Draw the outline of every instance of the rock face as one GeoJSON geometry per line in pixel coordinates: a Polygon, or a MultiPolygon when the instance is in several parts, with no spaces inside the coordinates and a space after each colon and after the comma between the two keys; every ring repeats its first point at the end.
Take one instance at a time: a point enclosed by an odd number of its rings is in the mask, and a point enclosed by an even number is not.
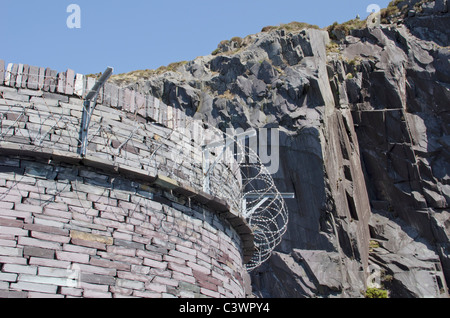
{"type": "Polygon", "coordinates": [[[450,19],[446,1],[425,4],[421,12],[411,12],[418,1],[410,1],[411,9],[404,20],[397,25],[383,25],[379,28],[356,30],[339,43],[339,50],[331,50],[332,44],[326,31],[310,29],[293,32],[275,30],[249,36],[239,43],[221,44],[223,53],[198,58],[177,69],[131,85],[134,89],[151,94],[197,118],[221,128],[280,128],[280,168],[274,177],[280,192],[295,192],[296,200],[287,200],[290,217],[288,231],[282,243],[269,261],[251,273],[254,295],[262,297],[363,297],[374,276],[395,297],[445,297],[450,279],[449,236],[450,232],[449,125],[450,76],[448,30],[450,19]]]}

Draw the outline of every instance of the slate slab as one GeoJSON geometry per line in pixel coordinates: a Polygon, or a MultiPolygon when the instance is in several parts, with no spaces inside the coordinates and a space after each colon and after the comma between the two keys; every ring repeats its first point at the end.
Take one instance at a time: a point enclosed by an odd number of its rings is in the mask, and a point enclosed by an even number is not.
{"type": "Polygon", "coordinates": [[[20,88],[22,83],[22,79],[24,66],[23,64],[18,64],[17,67],[16,72],[14,72],[16,75],[15,83],[14,87],[20,88]]]}
{"type": "Polygon", "coordinates": [[[59,73],[57,79],[58,77],[57,88],[57,93],[65,94],[65,89],[66,77],[64,71],[63,73],[59,73]]]}
{"type": "Polygon", "coordinates": [[[25,64],[23,68],[22,75],[22,77],[21,88],[25,88],[27,87],[27,83],[29,75],[29,72],[30,66],[25,64]]]}
{"type": "Polygon", "coordinates": [[[85,79],[84,75],[80,74],[76,74],[75,82],[74,87],[74,94],[78,96],[82,97],[84,92],[84,83],[85,79]]]}
{"type": "Polygon", "coordinates": [[[13,64],[11,63],[9,63],[6,70],[4,83],[6,87],[7,86],[10,86],[11,82],[11,77],[13,66],[13,64]]]}
{"type": "Polygon", "coordinates": [[[39,69],[38,82],[38,89],[41,90],[44,88],[45,76],[45,69],[44,67],[40,67],[39,69]]]}
{"type": "Polygon", "coordinates": [[[73,95],[74,93],[75,75],[75,74],[74,70],[68,69],[66,73],[66,81],[65,94],[68,95],[73,95]]]}
{"type": "Polygon", "coordinates": [[[29,69],[27,85],[28,89],[34,89],[34,90],[38,89],[39,73],[39,68],[34,66],[30,66],[29,69]]]}

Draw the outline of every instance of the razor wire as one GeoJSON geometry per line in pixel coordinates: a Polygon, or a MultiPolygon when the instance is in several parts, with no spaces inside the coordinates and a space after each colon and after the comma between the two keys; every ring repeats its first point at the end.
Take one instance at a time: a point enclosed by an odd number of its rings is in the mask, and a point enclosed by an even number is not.
{"type": "MultiPolygon", "coordinates": [[[[226,201],[233,211],[240,211],[240,216],[246,219],[254,236],[255,252],[251,260],[246,266],[249,271],[258,267],[270,257],[273,251],[280,243],[287,230],[288,218],[287,208],[283,197],[276,187],[272,177],[256,152],[243,141],[236,140],[235,136],[191,118],[187,117],[181,129],[177,124],[173,130],[151,122],[152,128],[147,130],[149,123],[138,121],[137,116],[126,119],[124,124],[105,119],[101,110],[96,109],[89,127],[88,144],[88,152],[92,152],[114,162],[151,172],[163,173],[176,180],[186,182],[196,188],[202,188],[206,173],[210,179],[210,194],[226,201]],[[205,160],[218,161],[212,170],[199,173],[205,160]],[[219,140],[223,140],[223,144],[219,142],[217,146],[207,150],[208,158],[204,157],[204,145],[219,140]],[[232,140],[231,145],[226,145],[226,140],[232,140]]],[[[0,93],[0,136],[0,141],[14,141],[20,139],[37,148],[44,147],[76,152],[81,142],[80,137],[81,118],[74,117],[72,113],[55,113],[55,108],[46,103],[46,98],[42,97],[43,105],[36,103],[17,103],[4,99],[0,93]]],[[[79,111],[86,106],[82,102],[79,111]]],[[[136,211],[140,208],[136,202],[136,211]]]]}
{"type": "Polygon", "coordinates": [[[271,175],[266,167],[261,161],[256,151],[247,145],[246,139],[238,140],[235,134],[226,133],[214,127],[209,127],[210,135],[214,136],[213,140],[222,137],[224,142],[208,150],[215,155],[223,153],[222,161],[230,169],[239,176],[240,192],[238,197],[227,192],[227,187],[222,186],[224,181],[221,174],[214,171],[211,175],[211,193],[232,203],[232,208],[238,208],[242,217],[246,219],[254,235],[255,251],[253,256],[246,266],[248,271],[252,271],[268,260],[277,246],[281,243],[283,237],[287,230],[288,220],[288,211],[283,196],[278,190],[271,175]],[[225,140],[233,140],[229,143],[225,140]]]}

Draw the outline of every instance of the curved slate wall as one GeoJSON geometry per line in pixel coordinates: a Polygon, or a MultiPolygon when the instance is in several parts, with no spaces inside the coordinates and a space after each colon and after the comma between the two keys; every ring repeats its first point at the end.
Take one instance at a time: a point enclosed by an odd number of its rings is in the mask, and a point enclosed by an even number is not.
{"type": "Polygon", "coordinates": [[[219,163],[212,173],[223,179],[223,184],[212,185],[212,194],[204,193],[201,147],[195,134],[206,134],[181,112],[163,104],[150,96],[145,96],[108,84],[104,89],[92,118],[87,156],[78,156],[83,97],[93,82],[70,70],[60,74],[41,68],[10,64],[0,79],[0,297],[205,297],[244,297],[244,265],[253,253],[253,235],[237,207],[230,204],[228,198],[234,196],[239,200],[241,181],[237,166],[232,163],[219,163]],[[226,194],[227,198],[214,196],[215,188],[226,194]]]}

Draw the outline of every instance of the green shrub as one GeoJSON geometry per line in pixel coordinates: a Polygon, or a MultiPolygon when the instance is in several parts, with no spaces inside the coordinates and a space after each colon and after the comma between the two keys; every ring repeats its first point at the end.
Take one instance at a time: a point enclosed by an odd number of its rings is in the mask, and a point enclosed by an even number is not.
{"type": "Polygon", "coordinates": [[[333,23],[331,26],[327,27],[327,30],[331,39],[336,40],[338,39],[337,33],[342,33],[343,36],[349,36],[352,30],[360,29],[364,29],[367,25],[367,20],[354,19],[341,24],[337,22],[333,23]]]}
{"type": "Polygon", "coordinates": [[[275,30],[276,30],[279,28],[275,26],[268,26],[264,27],[261,31],[262,32],[269,32],[275,30]]]}
{"type": "Polygon", "coordinates": [[[327,53],[340,53],[340,48],[339,44],[332,40],[326,47],[327,53]]]}
{"type": "Polygon", "coordinates": [[[366,291],[365,298],[374,299],[378,298],[379,299],[385,299],[389,298],[387,290],[384,290],[376,288],[370,288],[366,291]]]}
{"type": "Polygon", "coordinates": [[[240,47],[243,43],[243,39],[240,37],[233,37],[231,40],[231,42],[233,42],[238,43],[236,44],[240,47]]]}
{"type": "Polygon", "coordinates": [[[386,19],[392,17],[397,14],[400,13],[400,9],[398,8],[398,4],[402,1],[400,0],[397,0],[390,2],[387,8],[381,10],[381,18],[383,23],[386,23],[384,22],[388,20],[386,19]]]}
{"type": "Polygon", "coordinates": [[[380,243],[377,241],[371,240],[373,241],[370,241],[369,247],[371,250],[375,249],[380,248],[380,243]]]}

